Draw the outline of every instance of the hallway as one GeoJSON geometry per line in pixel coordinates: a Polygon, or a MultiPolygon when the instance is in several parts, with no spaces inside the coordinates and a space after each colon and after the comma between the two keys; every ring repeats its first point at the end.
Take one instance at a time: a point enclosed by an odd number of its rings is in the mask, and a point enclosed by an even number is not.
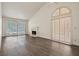
{"type": "Polygon", "coordinates": [[[75,55],[79,55],[79,47],[75,46],[71,46],[56,42],[46,39],[42,38],[34,38],[28,36],[28,35],[25,35],[21,36],[14,36],[6,37],[2,39],[2,43],[1,48],[0,55],[5,56],[64,56],[64,55],[68,56],[75,55]]]}

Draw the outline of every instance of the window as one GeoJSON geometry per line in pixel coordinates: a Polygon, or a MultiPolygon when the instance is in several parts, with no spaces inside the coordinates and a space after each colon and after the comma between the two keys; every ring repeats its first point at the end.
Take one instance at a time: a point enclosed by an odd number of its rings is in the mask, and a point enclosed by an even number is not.
{"type": "Polygon", "coordinates": [[[16,23],[13,19],[8,19],[7,24],[7,31],[9,32],[13,32],[11,33],[16,32],[17,32],[17,28],[16,23]]]}
{"type": "Polygon", "coordinates": [[[71,32],[71,10],[70,9],[65,7],[60,7],[62,8],[59,8],[56,10],[55,11],[53,14],[53,18],[52,25],[53,25],[52,30],[53,28],[52,32],[53,36],[52,34],[53,38],[52,36],[53,40],[61,42],[66,42],[67,43],[71,42],[70,38],[71,32]]]}
{"type": "Polygon", "coordinates": [[[17,21],[18,23],[18,33],[25,33],[25,22],[23,20],[19,20],[17,21]]]}
{"type": "Polygon", "coordinates": [[[7,27],[6,32],[8,34],[25,34],[25,21],[23,20],[10,18],[6,18],[6,29],[7,27]]]}

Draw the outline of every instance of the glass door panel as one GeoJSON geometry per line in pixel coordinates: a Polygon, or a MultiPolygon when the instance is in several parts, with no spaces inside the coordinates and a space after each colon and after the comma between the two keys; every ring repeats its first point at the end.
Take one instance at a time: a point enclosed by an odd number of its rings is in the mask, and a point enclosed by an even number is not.
{"type": "Polygon", "coordinates": [[[64,24],[64,18],[61,18],[60,21],[60,42],[64,42],[64,31],[65,33],[64,24]]]}
{"type": "Polygon", "coordinates": [[[65,20],[65,42],[67,43],[71,43],[71,17],[67,17],[63,19],[65,20]]]}
{"type": "Polygon", "coordinates": [[[18,20],[18,25],[17,30],[18,28],[18,34],[25,34],[25,22],[22,20],[18,20]]]}
{"type": "Polygon", "coordinates": [[[7,22],[7,34],[9,35],[13,35],[17,34],[17,26],[16,21],[12,19],[8,19],[7,22]]]}
{"type": "Polygon", "coordinates": [[[55,35],[55,28],[54,30],[55,26],[54,23],[55,21],[53,19],[52,24],[52,31],[53,29],[52,34],[52,39],[55,40],[55,37],[54,39],[55,35]]]}
{"type": "Polygon", "coordinates": [[[59,20],[57,19],[55,20],[53,20],[53,40],[58,41],[59,41],[59,20]]]}
{"type": "Polygon", "coordinates": [[[71,44],[71,13],[70,9],[65,7],[60,7],[62,8],[56,9],[56,10],[53,14],[53,18],[54,20],[52,22],[53,27],[52,28],[52,39],[56,41],[68,44],[71,44]]]}
{"type": "Polygon", "coordinates": [[[11,18],[6,18],[6,25],[3,27],[6,27],[6,35],[14,35],[25,34],[25,21],[23,20],[19,20],[18,18],[18,20],[11,18]]]}

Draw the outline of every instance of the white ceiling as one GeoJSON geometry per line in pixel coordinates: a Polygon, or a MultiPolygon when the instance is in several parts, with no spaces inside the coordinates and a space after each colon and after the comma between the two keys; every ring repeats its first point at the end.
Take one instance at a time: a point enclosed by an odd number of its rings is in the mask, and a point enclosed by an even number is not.
{"type": "Polygon", "coordinates": [[[30,19],[42,6],[46,3],[44,2],[3,2],[2,5],[2,15],[5,16],[14,18],[25,19],[30,19]]]}

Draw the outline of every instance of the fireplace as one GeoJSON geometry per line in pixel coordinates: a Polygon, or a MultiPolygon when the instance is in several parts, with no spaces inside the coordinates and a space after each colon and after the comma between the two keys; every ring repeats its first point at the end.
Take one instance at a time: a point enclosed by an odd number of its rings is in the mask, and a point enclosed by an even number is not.
{"type": "Polygon", "coordinates": [[[32,31],[32,35],[36,35],[36,31],[32,31]]]}

